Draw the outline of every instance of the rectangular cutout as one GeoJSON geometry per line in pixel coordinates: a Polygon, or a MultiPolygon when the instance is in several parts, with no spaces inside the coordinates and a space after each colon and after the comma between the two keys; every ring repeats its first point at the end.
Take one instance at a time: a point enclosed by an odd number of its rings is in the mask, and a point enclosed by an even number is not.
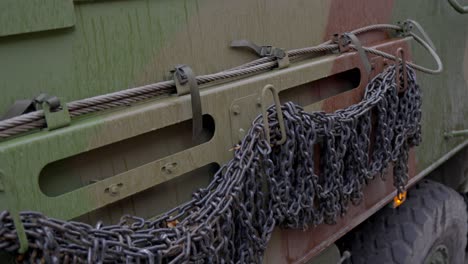
{"type": "Polygon", "coordinates": [[[282,91],[279,94],[280,100],[283,105],[286,102],[291,101],[302,106],[307,106],[339,94],[353,89],[359,87],[361,79],[360,69],[354,68],[349,70],[339,73],[320,79],[282,91]]]}
{"type": "Polygon", "coordinates": [[[192,139],[192,119],[166,127],[115,143],[54,162],[49,164],[42,169],[39,178],[39,186],[42,192],[51,198],[80,188],[141,166],[204,143],[209,141],[213,137],[215,130],[214,119],[209,115],[203,115],[203,130],[201,138],[196,143],[192,139]]]}

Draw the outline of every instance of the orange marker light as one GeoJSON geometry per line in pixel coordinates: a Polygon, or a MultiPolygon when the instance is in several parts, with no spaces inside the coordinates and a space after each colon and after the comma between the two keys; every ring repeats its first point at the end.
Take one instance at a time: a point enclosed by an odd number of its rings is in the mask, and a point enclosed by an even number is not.
{"type": "Polygon", "coordinates": [[[401,193],[394,197],[393,202],[393,208],[396,208],[403,204],[406,200],[407,192],[406,190],[405,192],[401,193]]]}

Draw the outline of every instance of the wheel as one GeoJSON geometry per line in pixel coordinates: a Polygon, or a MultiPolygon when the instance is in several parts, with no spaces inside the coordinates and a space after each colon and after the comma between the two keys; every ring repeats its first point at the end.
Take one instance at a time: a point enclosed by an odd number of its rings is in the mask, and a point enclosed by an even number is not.
{"type": "Polygon", "coordinates": [[[370,219],[356,229],[358,230],[347,238],[345,243],[352,253],[351,260],[353,264],[376,264],[390,263],[403,264],[460,264],[464,263],[465,251],[467,240],[467,216],[466,205],[463,198],[455,191],[441,184],[424,179],[408,192],[407,202],[395,209],[388,207],[383,209],[370,219]]]}

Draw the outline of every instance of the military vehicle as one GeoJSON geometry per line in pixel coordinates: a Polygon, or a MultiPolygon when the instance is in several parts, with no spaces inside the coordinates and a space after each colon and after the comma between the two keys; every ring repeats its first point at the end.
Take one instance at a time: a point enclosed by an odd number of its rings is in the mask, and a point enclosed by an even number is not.
{"type": "Polygon", "coordinates": [[[464,196],[468,191],[468,3],[464,0],[287,0],[223,0],[1,0],[0,5],[0,114],[0,250],[3,263],[464,263],[468,221],[464,196]]]}

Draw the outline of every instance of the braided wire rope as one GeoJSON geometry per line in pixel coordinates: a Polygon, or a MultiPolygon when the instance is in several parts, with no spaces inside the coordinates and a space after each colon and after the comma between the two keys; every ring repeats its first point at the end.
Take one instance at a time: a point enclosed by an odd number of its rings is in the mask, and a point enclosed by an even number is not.
{"type": "MultiPolygon", "coordinates": [[[[71,117],[76,117],[121,106],[126,106],[156,97],[169,95],[176,92],[174,81],[165,81],[142,86],[71,102],[67,104],[71,117]]],[[[278,65],[274,58],[265,57],[232,69],[213,74],[198,76],[197,81],[199,85],[208,84],[214,82],[224,81],[236,78],[244,77],[274,69],[278,65]]],[[[36,129],[45,127],[46,123],[43,110],[39,110],[31,113],[0,121],[0,140],[36,129]]],[[[419,25],[414,21],[408,19],[409,23],[415,24],[422,34],[424,39],[420,37],[411,31],[407,33],[411,36],[426,49],[434,58],[437,64],[437,68],[433,70],[425,67],[408,62],[408,64],[415,69],[425,73],[432,74],[440,73],[443,69],[442,62],[430,43],[432,43],[419,25]]],[[[292,50],[288,52],[292,62],[296,61],[315,54],[321,54],[329,52],[336,52],[338,49],[338,45],[333,43],[331,40],[313,47],[292,50]]],[[[363,27],[350,32],[357,35],[372,31],[376,31],[389,30],[395,32],[399,32],[404,30],[403,26],[387,24],[377,24],[363,27]]],[[[395,56],[372,48],[363,47],[365,52],[380,56],[394,61],[399,60],[395,56]]],[[[350,48],[355,48],[352,44],[350,48]]]]}
{"type": "MultiPolygon", "coordinates": [[[[208,186],[193,193],[191,200],[151,220],[128,215],[122,217],[120,223],[106,226],[99,222],[96,226],[51,218],[37,212],[21,212],[20,216],[29,242],[29,251],[20,258],[25,263],[236,263],[262,263],[264,253],[275,226],[287,228],[303,229],[323,224],[333,224],[346,213],[350,204],[359,204],[363,198],[363,188],[377,176],[385,179],[387,172],[392,172],[394,185],[399,193],[403,192],[408,179],[408,153],[410,148],[419,144],[421,137],[421,93],[414,70],[408,65],[406,69],[407,77],[407,90],[399,92],[404,70],[398,72],[395,66],[391,66],[371,80],[367,86],[363,100],[356,104],[332,113],[318,112],[309,113],[290,101],[279,109],[283,114],[287,140],[281,145],[277,144],[282,137],[276,107],[270,107],[265,118],[270,129],[271,146],[267,139],[262,115],[255,119],[250,130],[236,149],[232,160],[220,168],[208,186]]],[[[15,254],[20,245],[12,218],[6,210],[0,213],[0,250],[15,254]]]]}

